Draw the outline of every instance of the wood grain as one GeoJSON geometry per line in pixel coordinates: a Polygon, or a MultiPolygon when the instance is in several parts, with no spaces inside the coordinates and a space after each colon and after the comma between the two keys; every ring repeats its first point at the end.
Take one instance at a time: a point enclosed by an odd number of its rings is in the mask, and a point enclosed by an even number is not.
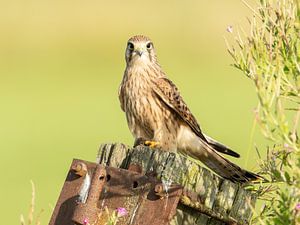
{"type": "Polygon", "coordinates": [[[200,165],[196,161],[191,160],[180,154],[151,149],[143,146],[139,146],[133,149],[123,144],[116,143],[112,144],[101,144],[97,158],[97,162],[104,165],[127,169],[129,165],[139,165],[142,169],[143,174],[156,172],[158,178],[167,183],[176,183],[182,185],[187,195],[182,197],[175,216],[171,223],[173,225],[186,225],[193,224],[210,225],[233,224],[249,224],[252,214],[250,203],[254,207],[256,199],[255,194],[248,191],[242,186],[219,177],[200,165]],[[189,195],[190,191],[193,195],[189,195]]]}

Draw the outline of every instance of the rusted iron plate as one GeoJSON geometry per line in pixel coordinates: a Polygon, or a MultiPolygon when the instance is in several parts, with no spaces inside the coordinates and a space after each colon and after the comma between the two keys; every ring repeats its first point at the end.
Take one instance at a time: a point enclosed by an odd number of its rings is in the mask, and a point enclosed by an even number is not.
{"type": "Polygon", "coordinates": [[[93,163],[75,159],[73,161],[50,221],[49,225],[58,225],[91,224],[100,225],[105,224],[109,220],[116,209],[120,207],[125,208],[128,213],[123,216],[118,218],[118,224],[147,225],[159,225],[168,224],[176,212],[176,209],[182,190],[181,186],[175,185],[166,188],[163,184],[153,177],[130,171],[111,167],[106,167],[93,163]]]}

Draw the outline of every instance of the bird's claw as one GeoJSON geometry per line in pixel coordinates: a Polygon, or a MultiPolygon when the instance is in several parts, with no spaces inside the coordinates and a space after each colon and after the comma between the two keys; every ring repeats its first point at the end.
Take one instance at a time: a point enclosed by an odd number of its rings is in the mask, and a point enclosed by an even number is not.
{"type": "Polygon", "coordinates": [[[158,148],[160,145],[160,143],[155,141],[150,141],[146,140],[143,138],[137,138],[134,143],[134,147],[136,147],[140,145],[149,146],[147,147],[154,148],[158,148]]]}
{"type": "Polygon", "coordinates": [[[159,146],[159,142],[151,141],[146,141],[145,140],[144,145],[147,146],[151,148],[157,148],[159,146]]]}

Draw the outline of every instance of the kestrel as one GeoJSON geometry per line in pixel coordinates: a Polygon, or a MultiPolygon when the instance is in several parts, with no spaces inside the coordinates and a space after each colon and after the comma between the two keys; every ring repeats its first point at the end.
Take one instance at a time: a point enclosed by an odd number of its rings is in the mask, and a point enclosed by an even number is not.
{"type": "Polygon", "coordinates": [[[153,43],[148,37],[141,35],[137,35],[128,40],[125,56],[126,58],[126,67],[122,81],[119,90],[119,97],[122,110],[125,112],[129,128],[135,139],[135,145],[143,143],[152,147],[156,147],[166,151],[180,152],[188,155],[201,161],[208,167],[221,176],[234,182],[248,182],[252,180],[256,180],[261,177],[249,171],[242,169],[219,154],[218,152],[224,153],[239,158],[239,154],[231,150],[224,145],[203,134],[197,121],[184,101],[174,83],[168,79],[158,62],[153,43]]]}

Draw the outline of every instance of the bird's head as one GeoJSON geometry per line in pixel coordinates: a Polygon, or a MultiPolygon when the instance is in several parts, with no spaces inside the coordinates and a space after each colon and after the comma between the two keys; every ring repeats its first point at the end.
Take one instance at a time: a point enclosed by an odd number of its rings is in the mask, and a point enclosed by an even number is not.
{"type": "Polygon", "coordinates": [[[143,64],[156,63],[156,55],[152,41],[147,37],[142,35],[137,35],[132,37],[128,40],[127,45],[125,56],[127,65],[134,65],[143,64]]]}

